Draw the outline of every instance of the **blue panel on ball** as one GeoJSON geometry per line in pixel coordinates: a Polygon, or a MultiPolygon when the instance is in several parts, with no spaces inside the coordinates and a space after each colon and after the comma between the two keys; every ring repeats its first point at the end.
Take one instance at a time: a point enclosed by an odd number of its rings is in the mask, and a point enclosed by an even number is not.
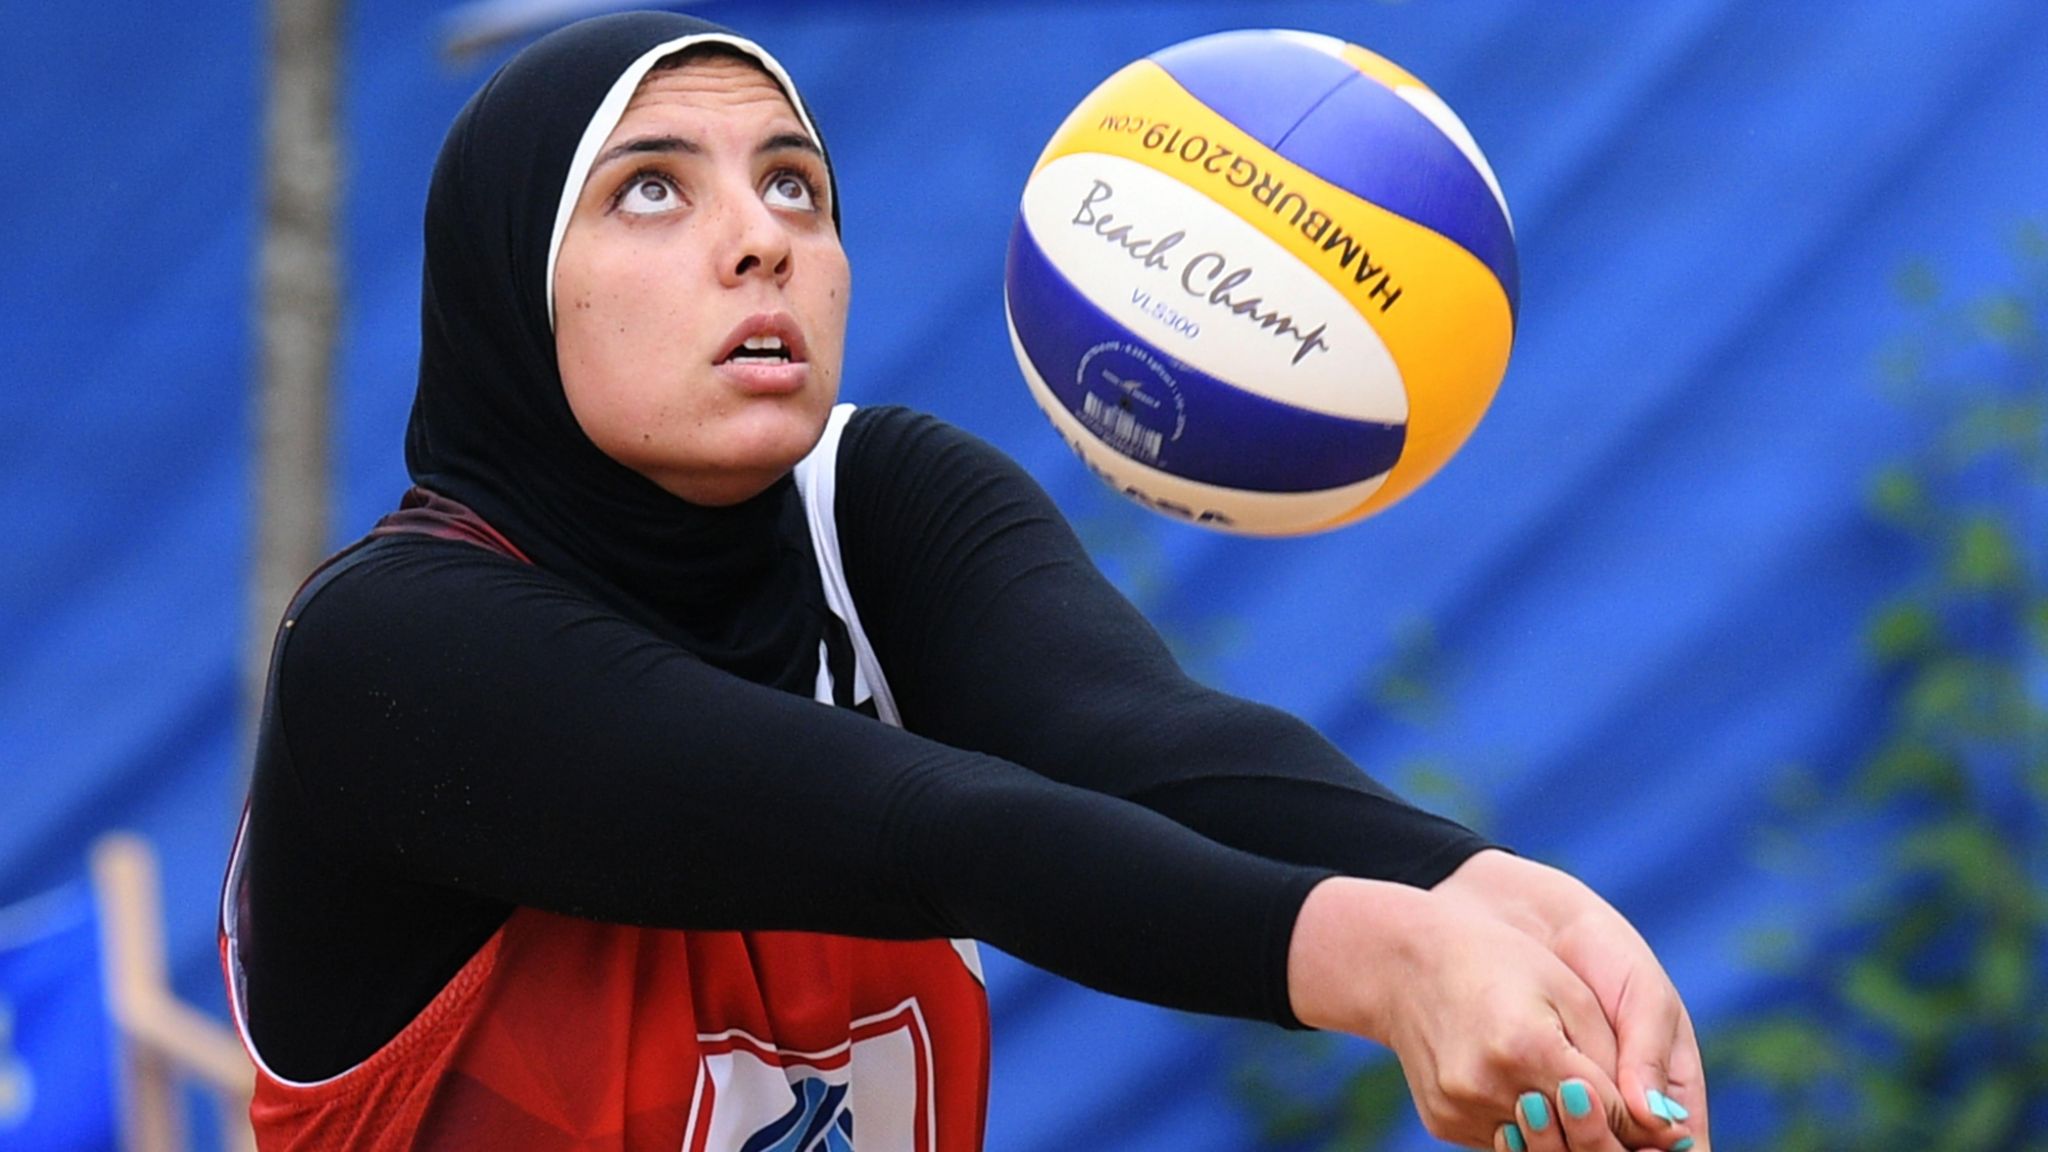
{"type": "Polygon", "coordinates": [[[1163,50],[1152,57],[1193,97],[1288,160],[1367,201],[1452,240],[1485,264],[1504,288],[1512,316],[1518,313],[1518,262],[1511,228],[1488,184],[1464,153],[1421,112],[1348,62],[1282,36],[1241,31],[1200,38],[1163,50]]]}
{"type": "Polygon", "coordinates": [[[1242,131],[1269,147],[1276,147],[1309,111],[1338,87],[1360,76],[1352,64],[1295,41],[1260,32],[1237,32],[1207,36],[1177,44],[1150,57],[1192,95],[1242,131]]]}
{"type": "Polygon", "coordinates": [[[1518,263],[1512,230],[1489,184],[1460,148],[1448,138],[1423,113],[1374,80],[1359,73],[1355,82],[1342,86],[1297,125],[1276,149],[1282,156],[1355,195],[1454,241],[1484,263],[1501,283],[1513,315],[1518,309],[1518,263]]]}
{"type": "MultiPolygon", "coordinates": [[[[1012,323],[1037,373],[1066,409],[1116,450],[1155,469],[1190,480],[1236,490],[1281,493],[1323,491],[1383,475],[1400,459],[1406,426],[1345,418],[1301,409],[1249,392],[1201,372],[1165,353],[1093,304],[1048,259],[1021,218],[1013,228],[1006,267],[1006,295],[1012,323]]],[[[1192,315],[1206,307],[1202,296],[1189,296],[1184,305],[1192,315]]]]}

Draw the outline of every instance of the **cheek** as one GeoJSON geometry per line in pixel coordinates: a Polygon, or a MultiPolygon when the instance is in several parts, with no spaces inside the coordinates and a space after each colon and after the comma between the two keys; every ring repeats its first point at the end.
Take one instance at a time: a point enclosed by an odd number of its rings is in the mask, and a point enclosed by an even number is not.
{"type": "Polygon", "coordinates": [[[605,329],[611,326],[604,309],[587,292],[558,297],[555,344],[557,361],[565,392],[573,406],[579,409],[608,390],[606,383],[608,375],[606,357],[613,343],[606,338],[605,329]]]}
{"type": "Polygon", "coordinates": [[[637,384],[646,374],[637,367],[645,358],[628,334],[636,327],[600,297],[558,296],[556,353],[564,394],[573,415],[587,437],[602,450],[615,455],[620,447],[619,434],[646,423],[650,399],[637,384]]]}
{"type": "Polygon", "coordinates": [[[827,340],[835,353],[843,348],[850,301],[850,274],[843,254],[835,253],[836,261],[823,261],[825,274],[820,277],[812,292],[814,314],[817,320],[817,332],[827,340]]]}
{"type": "Polygon", "coordinates": [[[579,267],[575,276],[558,276],[555,349],[565,392],[577,417],[594,436],[593,420],[607,418],[645,419],[645,380],[670,375],[664,366],[676,358],[677,326],[673,319],[673,300],[645,275],[645,262],[579,267]]]}
{"type": "Polygon", "coordinates": [[[558,278],[557,329],[559,347],[563,341],[563,333],[573,331],[573,338],[586,355],[608,350],[622,343],[631,344],[643,339],[646,333],[661,331],[657,316],[664,302],[660,285],[649,282],[643,270],[627,262],[610,269],[594,269],[565,292],[558,278]]]}

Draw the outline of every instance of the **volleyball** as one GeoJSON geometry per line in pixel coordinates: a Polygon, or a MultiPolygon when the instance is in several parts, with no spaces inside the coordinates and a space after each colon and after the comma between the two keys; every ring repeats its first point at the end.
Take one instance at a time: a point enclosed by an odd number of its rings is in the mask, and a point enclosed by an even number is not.
{"type": "Polygon", "coordinates": [[[1517,312],[1517,254],[1508,208],[1493,172],[1463,122],[1428,87],[1389,60],[1333,36],[1281,30],[1243,30],[1188,40],[1124,67],[1090,93],[1056,130],[1027,179],[1007,252],[1004,303],[1017,360],[1040,408],[1089,468],[1118,491],[1152,509],[1219,530],[1266,537],[1319,532],[1372,515],[1410,494],[1453,456],[1481,420],[1506,371],[1517,312]]]}

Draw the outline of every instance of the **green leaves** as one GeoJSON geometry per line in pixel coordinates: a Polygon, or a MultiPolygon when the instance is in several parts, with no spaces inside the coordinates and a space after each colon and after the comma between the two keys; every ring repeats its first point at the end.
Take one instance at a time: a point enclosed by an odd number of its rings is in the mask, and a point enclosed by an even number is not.
{"type": "Polygon", "coordinates": [[[1316,1152],[1356,1152],[1381,1147],[1401,1120],[1412,1113],[1405,1077],[1398,1062],[1382,1049],[1369,1049],[1373,1053],[1336,1081],[1325,1073],[1341,1059],[1357,1059],[1365,1045],[1322,1034],[1287,1034],[1281,1037],[1261,1032],[1262,1042],[1252,1044],[1237,1074],[1239,1096],[1248,1103],[1263,1143],[1268,1145],[1312,1149],[1316,1152]],[[1320,1091],[1306,1084],[1327,1085],[1320,1091]]]}
{"type": "Polygon", "coordinates": [[[2024,577],[2020,557],[2007,524],[1998,516],[1984,512],[1967,515],[1948,535],[1945,574],[1960,592],[2004,591],[2019,588],[2024,577]]]}
{"type": "Polygon", "coordinates": [[[1783,1092],[1817,1088],[1841,1074],[1845,1067],[1836,1037],[1818,1021],[1804,1015],[1783,1013],[1764,1016],[1725,1028],[1705,1040],[1706,1060],[1723,1074],[1783,1092]]]}
{"type": "Polygon", "coordinates": [[[1924,259],[1907,262],[1892,277],[1893,290],[1901,299],[1910,305],[1925,307],[1934,303],[1940,297],[1941,285],[1931,262],[1924,259]]]}
{"type": "Polygon", "coordinates": [[[1928,522],[1931,510],[1925,487],[1917,473],[1902,465],[1892,465],[1881,470],[1872,482],[1869,499],[1874,511],[1883,519],[1896,527],[1910,531],[1919,528],[1928,522]]]}
{"type": "Polygon", "coordinates": [[[1910,265],[1894,281],[1902,299],[1931,313],[1922,333],[1886,349],[1880,380],[1926,418],[1926,439],[1915,452],[1877,471],[1867,492],[1872,515],[1919,553],[1905,592],[1873,611],[1865,644],[1890,699],[1886,726],[1830,804],[1787,806],[1761,843],[1785,847],[1818,841],[1822,829],[1882,838],[1879,863],[1835,922],[1775,924],[1756,938],[1792,984],[1796,1006],[1725,1027],[1708,1039],[1714,1077],[1762,1089],[1775,1111],[1774,1148],[1884,1147],[1956,1152],[2048,1146],[2030,1127],[2029,1102],[2048,1098],[2048,899],[2035,886],[2048,828],[2048,711],[2038,671],[2048,662],[2048,526],[2035,522],[2048,505],[2048,364],[2039,335],[2048,309],[2048,230],[2022,232],[2020,286],[1943,308],[1941,286],[1930,264],[1910,265]]]}

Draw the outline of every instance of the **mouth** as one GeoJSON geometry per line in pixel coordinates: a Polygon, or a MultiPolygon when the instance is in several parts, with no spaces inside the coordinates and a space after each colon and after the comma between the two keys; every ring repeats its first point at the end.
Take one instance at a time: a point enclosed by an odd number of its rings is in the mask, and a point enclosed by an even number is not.
{"type": "Polygon", "coordinates": [[[775,367],[806,362],[806,351],[801,334],[792,318],[785,313],[752,315],[735,328],[721,345],[722,350],[714,362],[719,365],[775,367]]]}

